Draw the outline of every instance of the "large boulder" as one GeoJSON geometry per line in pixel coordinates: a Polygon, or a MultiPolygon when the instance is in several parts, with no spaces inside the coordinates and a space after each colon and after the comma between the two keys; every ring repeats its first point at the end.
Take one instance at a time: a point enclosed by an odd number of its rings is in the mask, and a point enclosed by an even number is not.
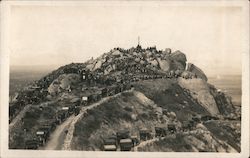
{"type": "Polygon", "coordinates": [[[207,81],[207,78],[204,72],[199,68],[193,64],[192,63],[188,63],[187,70],[188,71],[193,73],[199,78],[204,79],[202,80],[207,81]]]}
{"type": "Polygon", "coordinates": [[[121,56],[122,54],[119,50],[115,50],[116,51],[112,52],[112,55],[117,56],[121,56]]]}
{"type": "Polygon", "coordinates": [[[170,57],[174,60],[176,65],[178,65],[179,62],[182,66],[181,69],[185,68],[183,69],[185,69],[186,65],[186,60],[187,62],[186,55],[185,54],[178,50],[174,52],[175,53],[170,54],[170,57]]]}
{"type": "Polygon", "coordinates": [[[158,63],[156,59],[154,59],[150,58],[149,60],[148,58],[148,62],[157,67],[158,65],[158,63]]]}
{"type": "Polygon", "coordinates": [[[171,49],[170,48],[166,48],[162,53],[165,55],[170,55],[171,53],[171,49]]]}
{"type": "Polygon", "coordinates": [[[158,58],[158,62],[161,69],[166,72],[170,70],[171,64],[170,66],[171,61],[168,59],[160,60],[162,59],[158,58]]]}
{"type": "Polygon", "coordinates": [[[175,60],[174,59],[171,63],[171,69],[174,70],[180,70],[184,71],[185,69],[185,65],[180,62],[179,62],[175,60]]]}
{"type": "Polygon", "coordinates": [[[91,71],[92,71],[95,65],[94,63],[88,63],[90,64],[86,65],[86,68],[90,70],[91,71]]]}
{"type": "Polygon", "coordinates": [[[187,80],[183,78],[178,78],[178,83],[181,87],[189,90],[192,97],[198,101],[200,105],[204,107],[210,114],[215,116],[219,114],[220,113],[215,99],[213,95],[210,92],[210,87],[207,82],[199,78],[196,78],[187,80]]]}
{"type": "Polygon", "coordinates": [[[61,90],[68,90],[68,88],[77,83],[80,82],[80,75],[76,74],[63,74],[61,75],[50,84],[48,88],[48,92],[52,95],[53,95],[57,94],[61,92],[61,90]]]}
{"type": "Polygon", "coordinates": [[[102,65],[102,60],[97,60],[96,64],[94,65],[93,70],[94,72],[96,69],[100,69],[102,65]]]}

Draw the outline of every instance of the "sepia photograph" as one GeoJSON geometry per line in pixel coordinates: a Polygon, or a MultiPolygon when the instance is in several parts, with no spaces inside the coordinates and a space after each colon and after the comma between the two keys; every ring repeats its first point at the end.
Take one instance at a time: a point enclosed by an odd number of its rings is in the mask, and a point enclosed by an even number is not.
{"type": "Polygon", "coordinates": [[[24,153],[23,157],[48,157],[52,156],[65,157],[100,157],[104,156],[109,157],[170,157],[249,157],[249,18],[247,13],[249,5],[246,1],[204,1],[203,3],[178,1],[74,1],[3,1],[1,5],[2,21],[1,38],[1,157],[18,157],[20,153],[24,153]]]}

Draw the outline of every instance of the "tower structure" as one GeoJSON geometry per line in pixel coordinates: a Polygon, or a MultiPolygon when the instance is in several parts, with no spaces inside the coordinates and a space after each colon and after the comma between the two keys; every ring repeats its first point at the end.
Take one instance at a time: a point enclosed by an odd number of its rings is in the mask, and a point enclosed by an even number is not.
{"type": "Polygon", "coordinates": [[[138,43],[137,47],[136,47],[138,51],[141,50],[140,40],[140,36],[138,36],[138,43]]]}

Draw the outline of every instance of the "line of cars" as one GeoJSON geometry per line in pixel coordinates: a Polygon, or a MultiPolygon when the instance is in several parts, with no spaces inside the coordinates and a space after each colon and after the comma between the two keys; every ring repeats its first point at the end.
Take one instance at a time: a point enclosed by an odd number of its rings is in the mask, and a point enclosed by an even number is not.
{"type": "Polygon", "coordinates": [[[131,135],[129,130],[121,130],[115,133],[117,134],[113,135],[112,135],[104,139],[103,140],[103,144],[101,149],[104,151],[131,151],[135,146],[139,145],[141,141],[146,141],[154,138],[155,137],[163,137],[169,135],[167,134],[172,134],[176,132],[176,128],[174,124],[169,124],[165,127],[155,127],[155,132],[150,131],[152,130],[146,129],[140,129],[138,134],[134,135],[131,135]],[[139,137],[138,135],[139,133],[139,137]]]}
{"type": "Polygon", "coordinates": [[[50,120],[45,123],[41,124],[36,132],[32,137],[32,138],[26,140],[25,143],[25,149],[37,149],[41,146],[45,145],[45,144],[48,140],[51,133],[55,130],[56,126],[60,124],[66,120],[70,115],[78,115],[80,111],[80,106],[87,106],[91,104],[92,103],[96,102],[102,98],[105,97],[114,95],[123,91],[131,89],[131,85],[118,85],[114,86],[110,86],[102,89],[101,93],[97,93],[87,96],[82,97],[82,100],[75,100],[71,105],[62,107],[57,112],[53,119],[50,120]]]}
{"type": "Polygon", "coordinates": [[[52,119],[51,120],[47,120],[46,122],[39,126],[35,133],[32,134],[32,137],[26,140],[25,141],[25,149],[38,149],[39,146],[43,146],[48,140],[51,132],[56,128],[56,120],[52,119]]]}
{"type": "Polygon", "coordinates": [[[49,119],[40,124],[35,133],[33,133],[31,138],[25,140],[25,149],[38,149],[38,147],[43,146],[44,146],[47,141],[48,141],[50,134],[54,131],[56,127],[62,123],[70,116],[74,114],[74,115],[78,115],[80,111],[80,107],[75,104],[71,105],[73,106],[67,106],[61,107],[61,109],[57,111],[53,119],[49,119]]]}
{"type": "Polygon", "coordinates": [[[182,128],[183,132],[190,131],[188,130],[193,130],[196,126],[199,123],[211,121],[215,120],[219,120],[220,118],[215,116],[207,115],[202,115],[204,116],[196,115],[198,116],[193,116],[191,119],[183,121],[182,126],[182,128]]]}
{"type": "Polygon", "coordinates": [[[96,91],[93,93],[82,96],[81,103],[82,105],[87,106],[90,104],[98,101],[105,97],[109,96],[113,96],[114,95],[122,92],[126,90],[129,90],[134,86],[130,84],[125,84],[125,83],[123,84],[113,84],[115,85],[105,87],[100,89],[101,90],[96,91]]]}
{"type": "MultiPolygon", "coordinates": [[[[103,140],[102,151],[130,151],[134,149],[132,148],[140,144],[140,142],[149,140],[154,138],[161,137],[165,137],[172,134],[177,133],[177,129],[175,124],[169,123],[171,124],[155,126],[154,128],[154,132],[148,129],[140,129],[139,132],[139,136],[135,135],[130,135],[130,131],[128,130],[121,130],[117,132],[116,131],[116,135],[112,135],[103,140]]],[[[192,130],[194,129],[196,124],[199,123],[211,120],[217,120],[218,118],[213,116],[205,115],[203,116],[194,116],[189,120],[183,122],[181,130],[184,132],[188,130],[192,130]]]]}

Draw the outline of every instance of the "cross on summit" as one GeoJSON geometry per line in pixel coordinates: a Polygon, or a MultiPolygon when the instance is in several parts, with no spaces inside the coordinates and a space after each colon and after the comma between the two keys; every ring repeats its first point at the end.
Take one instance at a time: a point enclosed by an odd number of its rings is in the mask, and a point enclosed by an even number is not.
{"type": "Polygon", "coordinates": [[[140,36],[138,36],[138,44],[136,48],[139,49],[141,49],[140,40],[140,36]]]}

